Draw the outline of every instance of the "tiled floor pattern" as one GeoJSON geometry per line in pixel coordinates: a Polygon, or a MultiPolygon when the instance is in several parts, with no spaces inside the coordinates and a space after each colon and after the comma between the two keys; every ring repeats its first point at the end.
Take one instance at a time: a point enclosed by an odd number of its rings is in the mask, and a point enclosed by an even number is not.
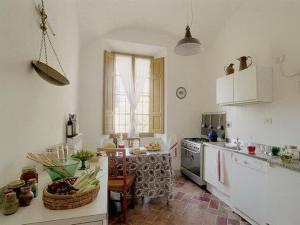
{"type": "MultiPolygon", "coordinates": [[[[182,177],[176,179],[173,191],[174,193],[174,200],[170,201],[170,205],[167,207],[166,200],[160,199],[144,200],[144,204],[141,200],[138,204],[136,204],[134,209],[128,209],[128,221],[127,225],[248,225],[248,223],[242,220],[237,214],[233,213],[229,207],[214,196],[206,192],[193,183],[182,177]]],[[[120,225],[120,217],[112,215],[110,218],[110,225],[120,225]]]]}

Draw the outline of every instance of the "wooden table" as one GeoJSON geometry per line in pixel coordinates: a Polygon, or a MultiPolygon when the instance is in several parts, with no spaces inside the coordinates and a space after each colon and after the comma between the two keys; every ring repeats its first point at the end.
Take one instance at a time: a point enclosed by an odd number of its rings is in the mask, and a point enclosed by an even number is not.
{"type": "MultiPolygon", "coordinates": [[[[136,197],[146,197],[150,198],[165,197],[168,199],[170,199],[172,195],[172,189],[173,175],[171,163],[171,156],[168,150],[153,151],[149,151],[145,154],[136,155],[130,154],[130,149],[126,148],[126,155],[127,167],[130,175],[136,175],[136,197]]],[[[119,170],[122,170],[122,164],[119,160],[117,166],[119,170]]]]}
{"type": "Polygon", "coordinates": [[[102,172],[100,180],[100,190],[96,200],[89,204],[79,208],[64,210],[51,210],[44,207],[42,199],[42,193],[43,189],[47,184],[51,182],[49,175],[45,172],[39,175],[39,190],[38,197],[32,201],[30,206],[26,207],[22,207],[14,214],[9,216],[5,216],[0,213],[0,224],[3,225],[80,225],[107,225],[107,199],[108,163],[107,157],[101,157],[99,161],[102,172]]]}

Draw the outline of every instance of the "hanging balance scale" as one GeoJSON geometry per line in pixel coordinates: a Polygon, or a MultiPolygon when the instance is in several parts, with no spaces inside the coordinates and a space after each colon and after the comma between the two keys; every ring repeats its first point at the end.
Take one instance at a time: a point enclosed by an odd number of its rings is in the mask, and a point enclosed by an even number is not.
{"type": "Polygon", "coordinates": [[[41,76],[40,77],[52,84],[59,86],[62,86],[67,85],[70,83],[68,79],[66,77],[60,61],[55,50],[48,33],[47,28],[49,28],[51,32],[52,35],[55,36],[55,34],[51,28],[51,27],[47,21],[47,14],[45,13],[45,9],[43,0],[41,0],[41,5],[39,5],[38,9],[41,16],[41,20],[40,27],[42,31],[42,34],[40,48],[39,59],[37,60],[32,61],[32,65],[37,73],[41,76]],[[46,41],[48,41],[50,45],[55,57],[62,72],[62,73],[59,72],[48,65],[47,45],[46,41]],[[43,53],[44,51],[44,56],[45,62],[41,62],[43,53]]]}

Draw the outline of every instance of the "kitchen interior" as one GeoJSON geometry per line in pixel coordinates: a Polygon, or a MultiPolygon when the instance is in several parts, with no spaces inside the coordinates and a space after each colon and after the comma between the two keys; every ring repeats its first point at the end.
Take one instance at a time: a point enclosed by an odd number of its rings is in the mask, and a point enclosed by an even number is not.
{"type": "Polygon", "coordinates": [[[300,53],[300,32],[298,28],[300,2],[296,0],[142,0],[33,0],[29,1],[1,0],[0,5],[0,72],[0,137],[0,225],[152,225],[298,225],[300,174],[299,112],[300,108],[300,69],[298,57],[300,53]]]}

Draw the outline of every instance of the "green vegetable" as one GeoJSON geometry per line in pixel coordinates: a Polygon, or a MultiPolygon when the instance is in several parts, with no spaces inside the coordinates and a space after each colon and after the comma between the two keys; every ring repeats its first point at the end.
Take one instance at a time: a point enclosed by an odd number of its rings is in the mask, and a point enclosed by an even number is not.
{"type": "Polygon", "coordinates": [[[94,157],[95,155],[96,154],[88,150],[81,150],[72,155],[72,157],[78,159],[82,161],[85,161],[90,159],[94,157]]]}
{"type": "Polygon", "coordinates": [[[76,189],[79,189],[79,192],[83,192],[84,191],[89,190],[92,188],[93,188],[99,184],[99,180],[96,178],[99,171],[100,171],[100,167],[98,166],[94,169],[96,170],[85,171],[87,172],[82,172],[80,176],[78,177],[76,181],[73,185],[76,189]]]}

